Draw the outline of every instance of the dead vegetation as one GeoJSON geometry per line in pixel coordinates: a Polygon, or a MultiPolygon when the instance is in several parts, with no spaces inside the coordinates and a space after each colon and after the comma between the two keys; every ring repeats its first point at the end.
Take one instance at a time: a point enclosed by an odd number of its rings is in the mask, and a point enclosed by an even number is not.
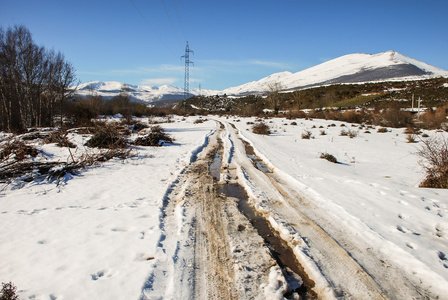
{"type": "Polygon", "coordinates": [[[174,139],[169,135],[168,135],[162,127],[158,125],[156,125],[151,127],[151,129],[149,133],[137,138],[134,142],[135,145],[144,146],[161,146],[165,143],[173,143],[174,139]]]}
{"type": "Polygon", "coordinates": [[[22,161],[28,157],[37,157],[38,153],[37,149],[24,143],[23,141],[16,139],[12,138],[5,141],[2,145],[0,149],[0,162],[4,162],[9,160],[18,161],[22,161]]]}
{"type": "Polygon", "coordinates": [[[448,139],[441,137],[436,138],[435,137],[422,140],[423,145],[416,154],[423,159],[420,163],[426,172],[426,177],[420,185],[420,187],[437,188],[448,188],[448,139]]]}
{"type": "Polygon", "coordinates": [[[87,141],[86,146],[94,148],[105,148],[114,149],[123,148],[127,147],[127,143],[124,137],[125,133],[127,133],[125,127],[121,125],[117,124],[97,124],[94,128],[93,136],[87,141]]]}
{"type": "Polygon", "coordinates": [[[266,135],[270,135],[270,129],[269,125],[268,125],[262,121],[260,121],[256,123],[252,126],[252,132],[257,134],[266,135]]]}
{"type": "Polygon", "coordinates": [[[67,132],[57,131],[51,133],[44,139],[44,143],[56,143],[57,146],[60,147],[76,148],[76,145],[70,141],[69,141],[67,132]]]}
{"type": "Polygon", "coordinates": [[[53,128],[32,129],[24,134],[7,137],[0,141],[0,182],[9,183],[15,180],[30,182],[38,178],[45,178],[50,181],[61,181],[67,174],[76,175],[80,170],[115,158],[124,159],[131,157],[134,153],[131,144],[145,146],[161,146],[165,143],[173,143],[174,139],[159,125],[152,126],[148,132],[148,125],[140,122],[120,123],[111,123],[101,122],[92,127],[76,128],[64,131],[53,128]],[[53,143],[68,150],[66,161],[53,160],[39,150],[39,146],[53,143]],[[80,148],[70,140],[70,135],[75,134],[92,135],[85,144],[88,148],[80,148]],[[133,132],[139,132],[140,136],[132,143],[129,136],[133,132]]]}

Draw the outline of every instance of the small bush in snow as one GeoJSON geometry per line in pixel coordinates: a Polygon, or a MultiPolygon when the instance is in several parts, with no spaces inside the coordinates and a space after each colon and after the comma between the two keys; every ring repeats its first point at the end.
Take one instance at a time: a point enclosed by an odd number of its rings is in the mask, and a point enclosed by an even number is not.
{"type": "Polygon", "coordinates": [[[206,119],[198,118],[200,119],[197,119],[192,123],[196,124],[200,124],[205,122],[206,121],[208,120],[206,119]]]}
{"type": "Polygon", "coordinates": [[[337,163],[338,162],[336,158],[332,155],[328,153],[322,153],[320,156],[321,159],[327,159],[325,160],[329,161],[333,163],[337,163]]]}
{"type": "Polygon", "coordinates": [[[340,136],[350,136],[348,137],[353,138],[357,136],[358,135],[358,131],[354,130],[350,130],[342,129],[340,133],[340,136]]]}
{"type": "Polygon", "coordinates": [[[124,136],[120,129],[117,125],[104,124],[102,125],[96,125],[94,135],[87,141],[86,146],[93,147],[114,149],[127,147],[127,144],[124,138],[124,136]]]}
{"type": "Polygon", "coordinates": [[[17,293],[16,295],[17,287],[11,282],[7,283],[2,283],[2,288],[0,292],[0,300],[17,300],[19,299],[17,293]]]}
{"type": "Polygon", "coordinates": [[[5,142],[0,148],[0,160],[6,160],[12,157],[16,161],[21,161],[28,157],[35,157],[38,155],[38,151],[33,147],[25,144],[23,141],[11,139],[5,142]]]}
{"type": "Polygon", "coordinates": [[[144,129],[148,128],[148,125],[144,123],[140,122],[134,122],[136,123],[130,125],[132,125],[132,131],[135,132],[139,132],[144,129]]]}
{"type": "Polygon", "coordinates": [[[380,133],[387,133],[388,131],[388,129],[384,127],[382,127],[378,129],[377,132],[380,133]]]}
{"type": "Polygon", "coordinates": [[[351,138],[357,137],[358,133],[358,131],[354,130],[349,130],[348,136],[351,138]]]}
{"type": "Polygon", "coordinates": [[[158,125],[151,127],[151,132],[145,136],[139,137],[135,140],[134,144],[136,145],[145,146],[161,146],[165,143],[171,143],[175,140],[174,139],[166,133],[162,127],[158,125]]]}
{"type": "Polygon", "coordinates": [[[270,134],[270,127],[266,124],[264,122],[260,122],[255,124],[252,126],[252,132],[257,134],[268,135],[270,134]]]}
{"type": "Polygon", "coordinates": [[[441,188],[448,188],[448,140],[445,138],[430,138],[423,141],[423,145],[417,153],[424,160],[419,162],[426,172],[426,177],[424,181],[420,184],[420,187],[441,188]]]}
{"type": "Polygon", "coordinates": [[[420,132],[420,130],[416,128],[412,127],[407,127],[404,131],[405,134],[419,134],[420,132]]]}
{"type": "Polygon", "coordinates": [[[416,135],[414,134],[408,134],[406,138],[408,143],[415,143],[416,141],[416,135]]]}
{"type": "Polygon", "coordinates": [[[57,146],[60,147],[76,148],[76,145],[69,141],[67,134],[67,132],[55,131],[49,135],[44,139],[44,143],[56,143],[57,146]]]}
{"type": "Polygon", "coordinates": [[[326,131],[324,130],[320,130],[320,135],[327,135],[326,131]]]}
{"type": "Polygon", "coordinates": [[[310,139],[314,138],[314,137],[311,131],[307,130],[306,130],[302,132],[301,137],[303,139],[310,139]]]}

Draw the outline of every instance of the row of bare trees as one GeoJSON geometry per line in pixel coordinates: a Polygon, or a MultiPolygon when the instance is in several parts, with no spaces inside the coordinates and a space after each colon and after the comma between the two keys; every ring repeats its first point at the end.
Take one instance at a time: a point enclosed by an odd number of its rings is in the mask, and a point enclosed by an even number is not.
{"type": "Polygon", "coordinates": [[[69,88],[75,83],[76,77],[74,67],[66,61],[62,53],[49,50],[35,44],[28,29],[23,26],[14,26],[5,30],[0,27],[0,130],[11,131],[25,131],[28,127],[43,126],[54,126],[58,121],[62,122],[62,106],[73,91],[69,88]]]}

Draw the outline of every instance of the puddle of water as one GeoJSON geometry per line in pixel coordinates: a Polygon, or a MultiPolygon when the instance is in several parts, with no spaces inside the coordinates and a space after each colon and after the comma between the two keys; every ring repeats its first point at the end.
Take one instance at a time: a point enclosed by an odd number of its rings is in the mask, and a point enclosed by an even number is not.
{"type": "Polygon", "coordinates": [[[253,148],[250,144],[243,140],[243,141],[245,148],[246,154],[251,160],[254,166],[259,170],[264,173],[271,173],[271,171],[266,165],[255,153],[253,148]]]}
{"type": "MultiPolygon", "coordinates": [[[[247,195],[243,187],[236,183],[230,183],[226,184],[217,184],[217,192],[225,195],[231,197],[238,199],[238,208],[254,227],[258,233],[264,240],[273,257],[281,268],[290,288],[290,292],[284,296],[288,299],[295,299],[297,295],[302,299],[317,299],[316,294],[310,289],[314,286],[314,282],[310,280],[300,265],[292,251],[284,240],[280,238],[279,233],[272,228],[267,220],[260,214],[249,204],[247,195]]],[[[216,153],[212,162],[209,168],[211,174],[218,182],[220,178],[223,150],[221,146],[216,153]]],[[[269,169],[255,154],[252,146],[244,142],[247,154],[256,168],[265,173],[271,173],[269,169]]]]}
{"type": "Polygon", "coordinates": [[[285,295],[286,298],[291,297],[293,300],[294,294],[300,296],[300,299],[318,299],[310,289],[314,286],[314,283],[308,278],[291,250],[283,239],[280,238],[278,233],[273,229],[265,218],[261,215],[249,204],[247,195],[243,187],[238,184],[220,184],[217,189],[218,193],[222,193],[229,197],[233,197],[239,199],[238,204],[239,209],[256,229],[259,235],[263,238],[271,253],[271,254],[283,271],[291,291],[285,295]]]}
{"type": "Polygon", "coordinates": [[[215,155],[214,159],[209,168],[210,172],[211,175],[214,179],[219,181],[220,179],[221,168],[222,162],[223,149],[221,148],[220,148],[215,155]]]}

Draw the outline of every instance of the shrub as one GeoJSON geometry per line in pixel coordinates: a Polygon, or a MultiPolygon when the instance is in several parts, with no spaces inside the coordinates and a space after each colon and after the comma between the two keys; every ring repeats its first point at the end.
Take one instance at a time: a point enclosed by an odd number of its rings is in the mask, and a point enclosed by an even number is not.
{"type": "Polygon", "coordinates": [[[337,159],[332,155],[328,153],[322,153],[320,156],[321,159],[327,159],[325,160],[329,161],[333,163],[338,163],[337,159]]]}
{"type": "Polygon", "coordinates": [[[404,131],[405,134],[419,134],[420,132],[420,130],[416,128],[412,127],[407,127],[404,131]]]}
{"type": "Polygon", "coordinates": [[[401,127],[412,126],[413,124],[413,118],[411,113],[409,112],[402,111],[396,108],[389,108],[374,117],[374,121],[376,125],[395,127],[396,128],[401,127]]]}
{"type": "Polygon", "coordinates": [[[266,124],[263,122],[259,122],[255,124],[254,124],[252,128],[252,132],[257,134],[268,135],[272,132],[270,132],[270,127],[266,124]]]}
{"type": "Polygon", "coordinates": [[[303,139],[310,139],[314,138],[314,137],[311,131],[307,130],[306,130],[302,132],[301,137],[303,139]]]}
{"type": "MultiPolygon", "coordinates": [[[[205,122],[206,121],[208,120],[206,119],[199,118],[197,119],[192,123],[196,124],[200,124],[205,122]]],[[[240,120],[236,120],[237,122],[240,120]]]]}
{"type": "Polygon", "coordinates": [[[447,118],[446,118],[445,114],[439,110],[437,111],[433,111],[427,112],[419,116],[420,125],[422,128],[429,129],[436,129],[441,128],[442,123],[447,122],[447,118]]]}
{"type": "Polygon", "coordinates": [[[357,136],[358,135],[358,131],[354,130],[350,130],[342,129],[340,133],[340,136],[350,136],[348,137],[353,138],[357,136]]]}
{"type": "Polygon", "coordinates": [[[130,125],[132,125],[132,131],[135,132],[140,132],[140,131],[149,127],[147,124],[140,122],[135,122],[135,123],[130,125]]]}
{"type": "Polygon", "coordinates": [[[351,123],[362,123],[364,118],[364,114],[360,112],[350,111],[346,111],[340,115],[340,120],[343,121],[351,123]]]}
{"type": "Polygon", "coordinates": [[[358,131],[354,130],[349,130],[349,134],[348,134],[350,138],[352,138],[357,137],[358,133],[358,131]]]}
{"type": "Polygon", "coordinates": [[[56,143],[57,146],[62,147],[76,148],[76,145],[69,141],[68,137],[67,136],[67,132],[56,131],[47,136],[44,140],[44,143],[56,143]]]}
{"type": "Polygon", "coordinates": [[[125,148],[127,145],[123,134],[120,130],[119,126],[115,125],[104,124],[103,126],[99,125],[95,127],[94,135],[87,141],[86,146],[93,147],[114,149],[119,148],[125,148]]]}
{"type": "Polygon", "coordinates": [[[320,130],[320,135],[327,135],[326,131],[324,130],[320,130]]]}
{"type": "Polygon", "coordinates": [[[27,145],[23,142],[19,140],[10,140],[1,146],[0,151],[0,160],[5,160],[9,159],[13,154],[16,161],[20,161],[24,160],[27,156],[31,157],[35,157],[38,155],[38,151],[34,147],[27,145]]]}
{"type": "Polygon", "coordinates": [[[17,293],[16,295],[17,287],[11,282],[7,283],[2,283],[2,288],[0,292],[0,300],[17,300],[19,299],[17,293]]]}
{"type": "Polygon", "coordinates": [[[406,138],[408,143],[415,143],[416,141],[416,135],[414,134],[408,134],[406,138]]]}
{"type": "Polygon", "coordinates": [[[420,164],[426,172],[426,177],[424,181],[420,184],[420,187],[445,188],[448,188],[448,140],[444,138],[430,138],[424,141],[423,140],[423,145],[417,153],[423,160],[420,164]]]}
{"type": "Polygon", "coordinates": [[[387,133],[388,131],[388,129],[384,127],[382,127],[378,129],[377,132],[380,133],[387,133]]]}
{"type": "Polygon", "coordinates": [[[293,121],[295,122],[291,122],[291,125],[295,125],[294,126],[298,125],[297,122],[293,121]]]}
{"type": "Polygon", "coordinates": [[[161,146],[165,143],[173,143],[174,139],[165,132],[163,128],[158,125],[151,127],[151,132],[145,136],[139,137],[135,140],[134,144],[136,145],[145,146],[161,146]]]}

